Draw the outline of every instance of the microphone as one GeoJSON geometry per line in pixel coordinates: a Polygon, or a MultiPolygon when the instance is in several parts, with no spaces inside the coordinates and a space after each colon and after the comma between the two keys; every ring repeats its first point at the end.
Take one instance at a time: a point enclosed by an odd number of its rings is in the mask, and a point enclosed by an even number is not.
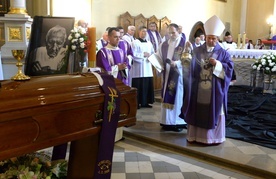
{"type": "Polygon", "coordinates": [[[171,60],[167,58],[166,61],[166,63],[171,64],[171,60]]]}

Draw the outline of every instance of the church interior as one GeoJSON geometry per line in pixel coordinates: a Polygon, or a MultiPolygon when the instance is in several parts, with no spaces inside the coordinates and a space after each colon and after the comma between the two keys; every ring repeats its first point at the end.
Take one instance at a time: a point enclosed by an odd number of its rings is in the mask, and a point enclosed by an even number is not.
{"type": "MultiPolygon", "coordinates": [[[[107,150],[104,143],[112,143],[113,154],[106,154],[112,157],[112,168],[104,168],[102,172],[111,170],[111,179],[176,179],[235,178],[239,179],[276,178],[276,107],[276,75],[270,76],[268,83],[265,77],[252,72],[252,64],[264,54],[276,52],[276,0],[175,0],[171,1],[119,0],[114,1],[106,0],[82,0],[78,1],[70,0],[2,0],[0,5],[0,102],[0,123],[2,127],[0,143],[0,160],[6,159],[37,151],[41,151],[51,156],[54,150],[60,147],[66,152],[64,157],[70,161],[68,168],[68,178],[97,178],[94,174],[95,163],[98,158],[97,153],[105,154],[107,150]],[[107,27],[123,26],[125,33],[129,25],[134,25],[138,30],[140,26],[147,26],[151,22],[156,23],[158,31],[164,37],[169,23],[175,23],[182,26],[182,31],[186,36],[186,40],[193,42],[200,33],[204,33],[204,22],[212,15],[216,15],[223,21],[225,28],[220,38],[223,42],[226,35],[230,33],[238,47],[228,51],[234,63],[234,69],[237,75],[235,83],[230,86],[228,98],[229,112],[226,128],[226,141],[222,144],[210,146],[196,143],[190,143],[186,140],[187,134],[187,129],[178,132],[172,131],[164,131],[160,125],[161,111],[161,98],[162,78],[154,73],[154,102],[151,108],[145,108],[137,109],[136,102],[135,89],[125,86],[121,82],[115,81],[115,85],[121,93],[121,108],[117,131],[110,132],[115,138],[115,142],[108,140],[109,136],[102,140],[99,126],[104,123],[102,119],[104,115],[98,109],[104,107],[106,99],[99,88],[100,80],[90,75],[82,74],[75,75],[74,62],[68,62],[69,67],[65,74],[37,73],[33,71],[32,50],[45,43],[41,38],[47,33],[42,28],[49,29],[53,23],[68,24],[66,31],[70,33],[72,28],[78,26],[78,21],[82,20],[86,22],[90,40],[93,48],[96,49],[96,41],[102,37],[107,27]],[[249,49],[245,46],[246,40],[252,40],[254,47],[259,39],[264,43],[263,49],[249,49]],[[23,57],[16,56],[13,50],[24,51],[23,57]],[[93,128],[89,128],[92,124],[88,116],[93,116],[93,128]]],[[[96,68],[96,50],[89,52],[86,67],[96,68]]],[[[76,57],[68,56],[69,61],[76,57]]],[[[0,162],[0,177],[2,171],[0,162]]]]}

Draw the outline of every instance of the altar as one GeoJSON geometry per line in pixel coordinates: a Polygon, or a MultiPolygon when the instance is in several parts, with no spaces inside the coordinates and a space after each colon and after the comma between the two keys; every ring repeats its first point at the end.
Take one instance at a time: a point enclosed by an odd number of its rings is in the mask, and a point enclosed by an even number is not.
{"type": "MultiPolygon", "coordinates": [[[[233,50],[228,50],[228,51],[231,56],[234,63],[234,67],[236,74],[236,83],[235,81],[234,85],[247,85],[251,86],[253,85],[252,82],[253,84],[251,73],[252,75],[252,69],[251,65],[264,54],[272,53],[276,53],[276,50],[268,50],[242,49],[235,49],[233,50]]],[[[262,86],[262,82],[261,79],[257,78],[255,82],[256,84],[256,86],[262,86]]]]}

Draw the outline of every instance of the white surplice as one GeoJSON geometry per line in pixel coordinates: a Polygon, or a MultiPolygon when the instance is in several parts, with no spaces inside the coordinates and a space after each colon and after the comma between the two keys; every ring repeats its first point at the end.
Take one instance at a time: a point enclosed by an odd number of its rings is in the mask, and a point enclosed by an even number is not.
{"type": "Polygon", "coordinates": [[[131,73],[132,78],[149,77],[153,77],[152,66],[148,59],[148,57],[144,57],[144,52],[146,52],[150,54],[153,54],[154,52],[153,46],[151,42],[150,41],[144,42],[139,42],[141,41],[137,39],[133,41],[132,46],[134,58],[133,57],[133,62],[132,66],[131,73]]]}

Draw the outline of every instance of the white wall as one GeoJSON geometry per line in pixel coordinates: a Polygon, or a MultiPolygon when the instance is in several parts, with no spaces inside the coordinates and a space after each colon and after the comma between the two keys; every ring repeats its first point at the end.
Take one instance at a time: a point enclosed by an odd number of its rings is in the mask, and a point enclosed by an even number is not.
{"type": "Polygon", "coordinates": [[[174,22],[182,25],[186,36],[188,37],[191,29],[196,22],[200,21],[204,23],[206,19],[215,14],[219,16],[224,23],[230,24],[230,31],[236,40],[238,34],[245,31],[248,36],[255,41],[254,39],[266,37],[268,33],[268,26],[266,22],[267,17],[273,13],[276,0],[267,0],[263,1],[257,0],[77,0],[79,1],[73,0],[26,0],[28,9],[32,3],[31,15],[44,15],[47,8],[43,5],[48,1],[52,3],[52,13],[49,15],[58,16],[67,16],[74,17],[77,19],[85,19],[93,26],[97,28],[97,38],[100,38],[107,26],[118,26],[119,16],[127,11],[132,15],[135,16],[142,14],[147,18],[153,15],[160,19],[166,16],[174,22]]]}
{"type": "Polygon", "coordinates": [[[51,15],[53,16],[57,16],[74,17],[76,21],[83,19],[87,21],[87,22],[91,22],[91,1],[93,0],[52,0],[51,2],[53,3],[51,7],[52,9],[51,15]]]}
{"type": "Polygon", "coordinates": [[[208,18],[215,14],[221,18],[223,22],[227,22],[230,23],[230,29],[233,34],[238,34],[240,28],[241,8],[241,0],[223,0],[81,0],[77,1],[73,0],[51,0],[53,10],[51,15],[56,16],[73,16],[77,19],[85,19],[89,22],[90,26],[96,27],[97,31],[97,38],[100,38],[106,27],[119,25],[119,16],[128,11],[132,16],[136,16],[142,13],[147,19],[153,15],[160,19],[166,16],[174,23],[180,24],[183,26],[183,30],[187,37],[189,37],[190,30],[196,22],[200,21],[204,23],[208,18]]]}
{"type": "Polygon", "coordinates": [[[235,7],[240,7],[240,0],[228,0],[228,2],[224,2],[223,0],[93,0],[92,7],[92,18],[91,24],[97,28],[97,37],[99,38],[103,32],[104,29],[109,26],[117,26],[118,22],[119,16],[127,11],[133,16],[139,15],[141,13],[147,18],[153,15],[160,19],[166,16],[175,23],[183,25],[183,30],[187,37],[188,37],[191,29],[196,22],[200,21],[204,22],[210,17],[215,14],[219,16],[224,22],[232,22],[237,20],[240,16],[240,9],[234,8],[235,7]],[[230,15],[226,9],[225,11],[227,5],[231,13],[230,15]],[[234,13],[237,11],[239,13],[234,13]]]}

